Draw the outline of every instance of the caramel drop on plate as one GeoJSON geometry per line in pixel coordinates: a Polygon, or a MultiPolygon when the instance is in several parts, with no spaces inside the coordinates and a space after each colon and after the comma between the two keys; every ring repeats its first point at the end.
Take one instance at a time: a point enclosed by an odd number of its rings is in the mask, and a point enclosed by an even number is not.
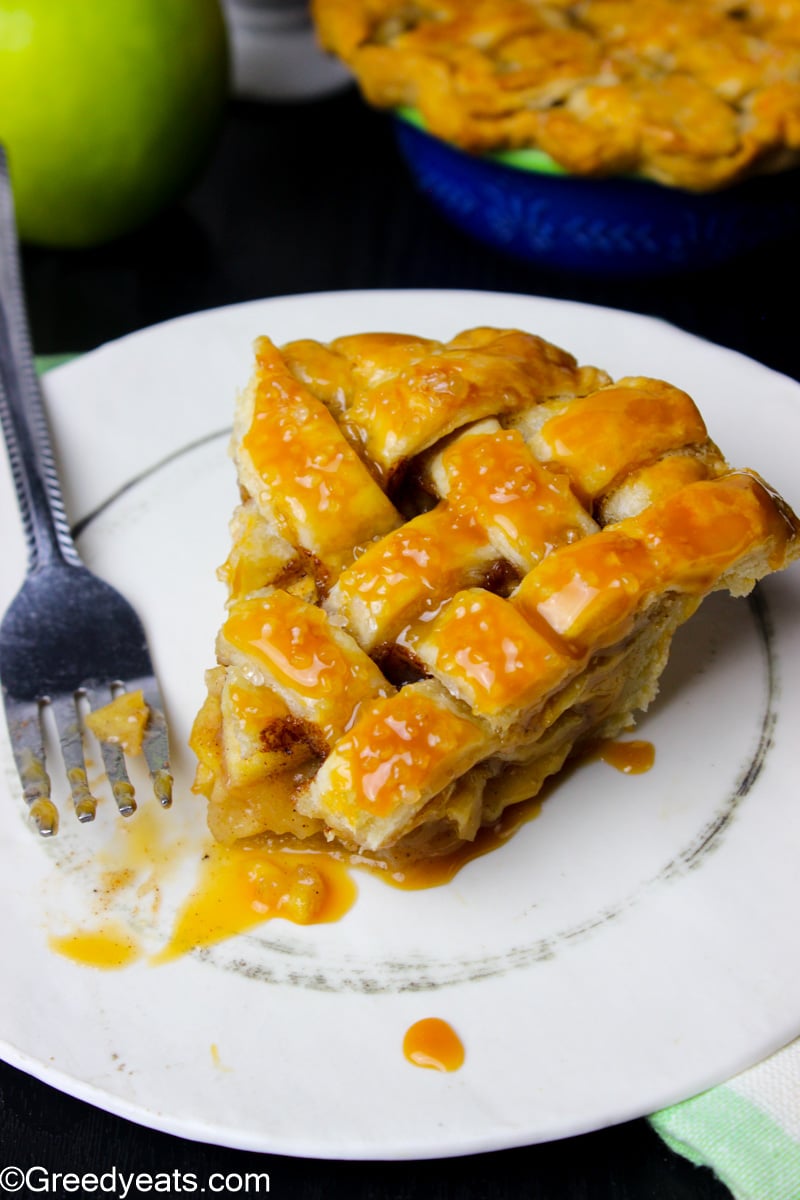
{"type": "Polygon", "coordinates": [[[403,1043],[404,1056],[416,1066],[447,1072],[457,1071],[462,1065],[465,1057],[463,1044],[453,1028],[445,1021],[439,1018],[426,1018],[415,1023],[406,1032],[403,1043]]]}
{"type": "Polygon", "coordinates": [[[651,769],[655,760],[655,748],[651,742],[641,740],[619,741],[608,740],[599,743],[595,752],[598,757],[625,774],[641,774],[651,769]]]}

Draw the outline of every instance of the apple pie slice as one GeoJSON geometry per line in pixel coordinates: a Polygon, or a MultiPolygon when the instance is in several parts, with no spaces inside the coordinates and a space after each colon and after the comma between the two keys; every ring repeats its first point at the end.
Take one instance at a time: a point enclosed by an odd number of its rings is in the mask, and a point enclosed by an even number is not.
{"type": "Polygon", "coordinates": [[[231,522],[231,551],[220,571],[229,599],[191,741],[198,760],[195,790],[207,797],[210,829],[223,842],[268,832],[303,839],[321,836],[359,853],[427,856],[472,839],[512,804],[530,797],[587,743],[625,731],[654,698],[674,633],[713,589],[744,596],[763,576],[785,567],[800,554],[800,523],[784,501],[752,470],[732,469],[711,439],[690,395],[660,379],[610,376],[529,332],[474,327],[445,342],[403,334],[362,333],[325,343],[303,339],[278,348],[265,336],[256,342],[253,375],[237,401],[231,449],[242,497],[231,522]]]}

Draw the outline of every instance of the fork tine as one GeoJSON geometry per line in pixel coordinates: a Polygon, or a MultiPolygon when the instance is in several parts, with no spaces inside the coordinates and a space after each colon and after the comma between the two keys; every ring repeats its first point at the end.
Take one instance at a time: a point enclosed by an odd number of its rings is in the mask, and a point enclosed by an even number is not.
{"type": "MultiPolygon", "coordinates": [[[[105,770],[118,811],[124,817],[131,816],[137,809],[134,790],[128,774],[124,753],[119,743],[98,739],[105,770]]],[[[82,693],[89,706],[93,712],[105,702],[99,698],[96,690],[86,687],[82,693]]]]}
{"type": "Polygon", "coordinates": [[[54,715],[73,803],[78,820],[83,823],[94,820],[97,804],[95,797],[90,792],[85,762],[80,717],[76,697],[71,695],[64,695],[51,698],[51,708],[54,715]]]}
{"type": "Polygon", "coordinates": [[[47,837],[57,834],[59,821],[58,812],[51,798],[51,783],[46,767],[43,729],[40,706],[36,700],[20,701],[6,695],[6,711],[12,749],[23,790],[23,795],[31,817],[41,835],[47,837]]]}
{"type": "Polygon", "coordinates": [[[144,735],[143,750],[153,782],[154,794],[163,808],[170,808],[172,801],[172,792],[173,780],[169,765],[168,731],[163,702],[158,685],[154,677],[138,681],[149,710],[149,719],[144,735]]]}
{"type": "Polygon", "coordinates": [[[124,755],[118,743],[102,742],[100,744],[105,769],[119,813],[126,818],[135,812],[137,807],[134,795],[134,789],[128,776],[124,755]]]}

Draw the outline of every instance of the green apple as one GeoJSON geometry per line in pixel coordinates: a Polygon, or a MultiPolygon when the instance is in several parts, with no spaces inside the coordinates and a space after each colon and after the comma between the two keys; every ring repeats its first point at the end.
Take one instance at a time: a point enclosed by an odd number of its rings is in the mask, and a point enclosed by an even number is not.
{"type": "Polygon", "coordinates": [[[54,247],[86,247],[101,244],[137,228],[184,191],[210,155],[229,94],[229,45],[220,0],[0,0],[0,140],[8,158],[20,236],[24,242],[54,247]]]}

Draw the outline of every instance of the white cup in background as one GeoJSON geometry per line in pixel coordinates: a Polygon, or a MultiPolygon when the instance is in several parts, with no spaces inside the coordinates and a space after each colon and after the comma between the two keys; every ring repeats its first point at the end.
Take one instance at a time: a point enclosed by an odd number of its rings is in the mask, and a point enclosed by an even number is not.
{"type": "Polygon", "coordinates": [[[342,64],[323,53],[317,43],[309,13],[308,0],[222,0],[230,37],[234,95],[244,99],[286,101],[317,98],[352,83],[352,77],[342,64]]]}

